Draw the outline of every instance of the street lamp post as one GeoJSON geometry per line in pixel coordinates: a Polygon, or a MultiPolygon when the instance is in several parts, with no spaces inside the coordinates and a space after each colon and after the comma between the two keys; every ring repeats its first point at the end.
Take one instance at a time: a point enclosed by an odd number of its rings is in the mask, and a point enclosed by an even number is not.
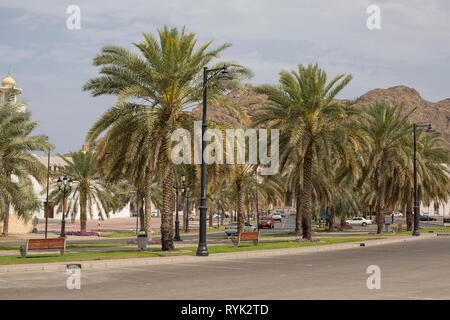
{"type": "MultiPolygon", "coordinates": [[[[174,241],[182,241],[181,237],[180,239],[179,228],[179,221],[178,202],[178,190],[180,189],[178,186],[174,186],[174,187],[176,194],[175,209],[176,213],[175,228],[175,232],[174,241]]],[[[182,193],[184,190],[185,189],[181,189],[182,193]]],[[[182,179],[184,176],[183,174],[182,179]]]]}
{"type": "Polygon", "coordinates": [[[60,176],[58,180],[58,185],[59,191],[63,192],[63,208],[61,226],[61,231],[60,236],[61,238],[65,238],[65,210],[66,212],[65,205],[65,200],[67,196],[71,191],[73,182],[71,178],[67,181],[67,177],[65,175],[64,178],[61,180],[60,176]]]}
{"type": "Polygon", "coordinates": [[[45,221],[45,238],[47,238],[48,224],[49,205],[49,185],[50,167],[50,151],[48,151],[48,160],[47,179],[47,185],[46,196],[45,221]]]}
{"type": "Polygon", "coordinates": [[[139,189],[137,189],[136,192],[136,235],[138,235],[138,227],[139,211],[139,189]]]}
{"type": "Polygon", "coordinates": [[[188,187],[184,189],[186,200],[186,209],[185,226],[185,233],[189,232],[189,196],[190,198],[189,194],[190,188],[188,187]]]}
{"type": "Polygon", "coordinates": [[[414,229],[412,235],[414,236],[418,236],[420,235],[419,228],[419,207],[418,196],[417,175],[417,166],[416,145],[416,131],[418,127],[427,127],[426,132],[431,132],[432,128],[431,124],[423,125],[418,124],[414,123],[413,126],[414,148],[414,229]]]}
{"type": "Polygon", "coordinates": [[[209,69],[204,66],[203,73],[203,105],[202,128],[202,144],[201,153],[202,157],[201,172],[201,194],[199,210],[200,211],[199,242],[196,254],[198,256],[208,256],[209,253],[206,242],[206,218],[207,214],[206,199],[206,163],[204,157],[204,151],[206,147],[205,135],[207,128],[206,113],[207,115],[207,84],[209,80],[219,75],[223,77],[227,75],[226,67],[225,64],[222,68],[209,69]]]}

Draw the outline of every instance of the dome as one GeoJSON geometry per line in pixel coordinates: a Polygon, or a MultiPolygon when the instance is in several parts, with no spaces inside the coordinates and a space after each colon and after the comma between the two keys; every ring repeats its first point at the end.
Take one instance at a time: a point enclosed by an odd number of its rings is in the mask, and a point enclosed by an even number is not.
{"type": "Polygon", "coordinates": [[[15,87],[16,83],[14,79],[9,75],[7,77],[3,79],[1,83],[2,87],[15,87]]]}

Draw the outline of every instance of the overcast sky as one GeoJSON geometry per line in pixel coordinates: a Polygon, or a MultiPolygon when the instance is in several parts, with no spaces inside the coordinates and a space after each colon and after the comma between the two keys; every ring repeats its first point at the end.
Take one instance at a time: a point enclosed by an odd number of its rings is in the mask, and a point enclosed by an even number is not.
{"type": "Polygon", "coordinates": [[[188,32],[195,32],[200,42],[212,40],[215,46],[228,42],[234,45],[221,56],[225,60],[235,60],[251,68],[256,76],[249,82],[254,84],[277,83],[280,69],[292,70],[298,64],[318,63],[331,77],[339,73],[351,73],[354,79],[342,93],[340,98],[355,98],[374,88],[386,88],[401,84],[416,88],[426,100],[437,101],[450,97],[450,0],[294,0],[168,0],[84,1],[42,0],[36,1],[0,0],[0,78],[4,78],[10,68],[18,86],[23,89],[22,97],[27,100],[27,108],[40,123],[36,133],[47,134],[59,153],[79,150],[84,142],[85,134],[93,123],[114,101],[113,97],[93,98],[80,88],[90,78],[96,76],[98,70],[92,66],[92,59],[104,45],[113,44],[131,48],[131,42],[142,42],[142,32],[154,32],[164,24],[181,28],[186,25],[188,32]],[[68,5],[78,5],[81,10],[81,30],[69,30],[65,24],[69,16],[66,12],[68,5]],[[381,30],[369,30],[366,25],[368,5],[378,5],[381,10],[381,30]]]}

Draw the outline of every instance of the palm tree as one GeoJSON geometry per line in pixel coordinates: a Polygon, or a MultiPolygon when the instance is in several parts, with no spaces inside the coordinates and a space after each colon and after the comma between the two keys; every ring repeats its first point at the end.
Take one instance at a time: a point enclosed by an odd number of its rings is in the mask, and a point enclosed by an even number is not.
{"type": "MultiPolygon", "coordinates": [[[[161,223],[162,243],[162,250],[173,250],[173,213],[170,206],[173,189],[173,183],[170,134],[177,128],[190,128],[193,124],[193,117],[184,111],[185,109],[199,102],[202,96],[202,70],[224,50],[231,44],[223,45],[216,49],[209,50],[212,41],[196,46],[195,34],[164,27],[158,31],[159,40],[151,34],[144,34],[144,42],[134,45],[141,55],[135,54],[124,48],[113,46],[103,47],[102,51],[94,60],[94,65],[102,67],[99,77],[90,80],[84,85],[84,90],[89,90],[95,96],[110,94],[117,96],[117,108],[126,108],[145,114],[146,129],[139,127],[139,132],[133,135],[135,126],[126,131],[129,135],[135,137],[135,140],[128,140],[129,148],[125,150],[128,157],[136,157],[135,163],[140,166],[138,171],[145,171],[146,189],[146,219],[150,219],[151,187],[152,175],[155,174],[162,183],[163,199],[161,223]],[[139,141],[145,140],[144,148],[139,148],[139,141]]],[[[237,64],[228,62],[230,74],[236,78],[249,75],[248,71],[237,64]]],[[[228,89],[216,81],[209,81],[210,98],[224,93],[228,89]]],[[[89,140],[93,140],[118,118],[113,117],[89,136],[89,140]]],[[[115,152],[123,152],[124,150],[111,145],[115,152]]]]}
{"type": "Polygon", "coordinates": [[[360,128],[368,138],[370,142],[371,148],[366,154],[361,181],[367,181],[376,193],[377,233],[381,233],[384,225],[384,221],[386,210],[388,182],[393,173],[409,166],[410,162],[410,147],[408,150],[408,137],[411,133],[411,126],[407,119],[409,114],[402,116],[400,107],[391,105],[386,102],[376,102],[362,109],[360,128]]]}
{"type": "Polygon", "coordinates": [[[12,92],[8,92],[3,99],[0,99],[0,207],[3,224],[2,236],[7,236],[9,227],[9,217],[11,205],[21,218],[27,220],[32,212],[40,208],[39,200],[35,197],[32,187],[33,183],[31,177],[37,180],[38,183],[42,183],[45,179],[47,170],[43,164],[41,164],[37,157],[31,154],[30,151],[50,151],[53,147],[48,141],[47,137],[41,135],[35,136],[30,135],[37,125],[36,121],[31,120],[29,112],[23,112],[19,111],[24,101],[14,102],[11,96],[12,92]]]}
{"type": "MultiPolygon", "coordinates": [[[[93,219],[95,210],[101,218],[110,217],[110,213],[122,209],[128,201],[123,199],[122,193],[123,189],[104,181],[101,177],[97,166],[94,152],[90,150],[86,152],[81,151],[70,153],[70,159],[62,155],[58,155],[65,161],[66,165],[60,169],[61,174],[72,178],[73,182],[73,186],[68,198],[68,208],[65,214],[71,214],[73,219],[80,212],[80,232],[86,232],[87,214],[93,219]]],[[[62,192],[59,191],[56,183],[53,183],[52,190],[50,197],[54,203],[61,203],[61,200],[65,201],[62,192]]]]}
{"type": "MultiPolygon", "coordinates": [[[[449,179],[450,173],[448,168],[450,156],[448,149],[437,147],[437,143],[442,141],[441,134],[436,131],[432,133],[422,134],[422,130],[418,130],[417,148],[418,180],[418,192],[420,200],[427,205],[432,201],[437,202],[442,201],[446,202],[450,194],[449,179]]],[[[408,151],[407,165],[403,167],[395,168],[387,183],[387,201],[393,205],[398,204],[406,208],[406,215],[407,231],[412,231],[413,215],[412,211],[414,192],[413,149],[412,129],[406,140],[405,147],[408,151]]]]}
{"type": "Polygon", "coordinates": [[[300,209],[297,214],[301,214],[304,222],[303,237],[311,241],[312,196],[313,192],[313,161],[322,162],[327,160],[333,151],[339,154],[343,161],[350,161],[346,159],[353,154],[351,147],[358,149],[359,143],[358,138],[347,124],[349,117],[352,113],[352,109],[343,105],[335,100],[336,95],[352,80],[351,75],[338,75],[327,83],[327,74],[315,64],[305,67],[299,64],[298,71],[280,71],[279,86],[267,85],[257,87],[255,92],[269,96],[265,106],[257,110],[254,120],[254,125],[267,124],[271,127],[280,129],[280,147],[282,151],[280,158],[290,158],[294,164],[302,166],[302,179],[297,182],[300,209]]]}

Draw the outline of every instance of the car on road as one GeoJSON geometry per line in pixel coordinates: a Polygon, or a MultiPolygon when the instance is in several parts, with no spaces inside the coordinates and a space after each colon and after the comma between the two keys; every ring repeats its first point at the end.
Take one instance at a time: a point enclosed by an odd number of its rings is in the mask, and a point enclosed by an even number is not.
{"type": "MultiPolygon", "coordinates": [[[[238,223],[237,222],[233,222],[225,226],[225,232],[227,236],[229,236],[237,234],[238,223]]],[[[257,230],[256,226],[251,224],[247,222],[245,222],[244,228],[244,232],[252,232],[257,231],[257,230]]]]}
{"type": "Polygon", "coordinates": [[[273,214],[272,217],[274,221],[278,221],[280,222],[282,221],[282,217],[280,213],[277,212],[273,214]]]}
{"type": "Polygon", "coordinates": [[[365,226],[375,223],[371,220],[366,219],[363,217],[355,217],[349,220],[346,220],[346,224],[347,223],[353,226],[358,226],[367,227],[365,226]]]}
{"type": "Polygon", "coordinates": [[[419,220],[422,221],[437,221],[437,219],[433,217],[431,217],[428,215],[420,215],[419,220]]]}
{"type": "Polygon", "coordinates": [[[272,217],[268,216],[264,216],[262,217],[261,217],[259,222],[258,227],[262,229],[263,228],[267,228],[274,229],[274,219],[272,217]]]}

